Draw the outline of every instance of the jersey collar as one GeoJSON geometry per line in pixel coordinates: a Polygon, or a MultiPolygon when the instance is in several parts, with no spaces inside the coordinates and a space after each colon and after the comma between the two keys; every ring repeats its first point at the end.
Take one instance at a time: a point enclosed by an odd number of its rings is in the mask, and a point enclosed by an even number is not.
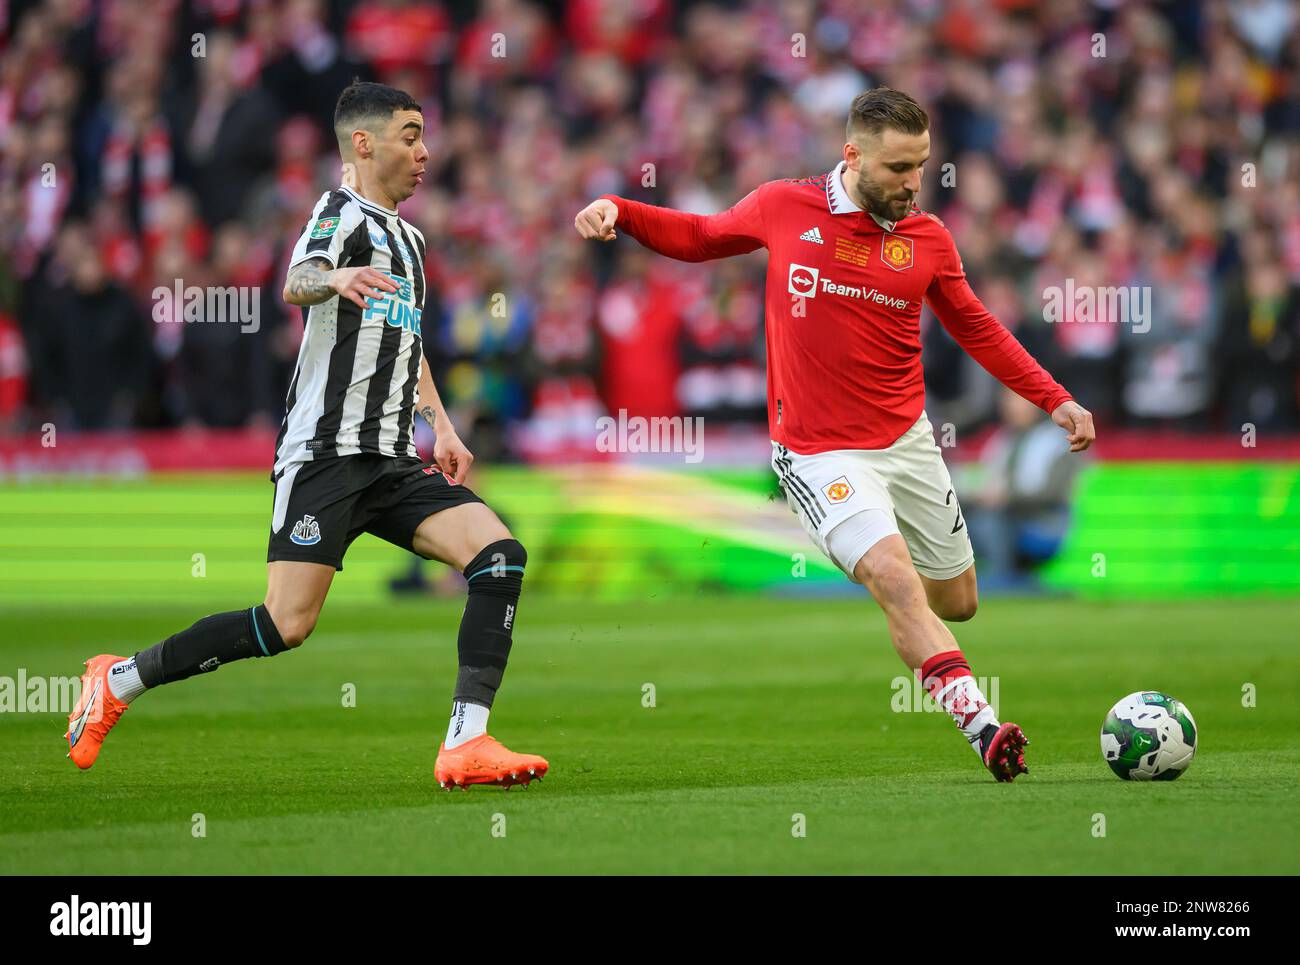
{"type": "Polygon", "coordinates": [[[399,216],[396,210],[385,208],[370,200],[362,196],[346,185],[341,185],[340,189],[352,197],[360,203],[369,207],[377,211],[383,212],[394,217],[399,216]]]}
{"type": "MultiPolygon", "coordinates": [[[[832,214],[847,214],[863,211],[851,198],[843,185],[841,176],[846,167],[846,162],[842,160],[827,176],[826,189],[828,208],[832,214]]],[[[876,223],[886,230],[892,232],[895,228],[896,222],[885,221],[872,213],[870,215],[876,223]]]]}

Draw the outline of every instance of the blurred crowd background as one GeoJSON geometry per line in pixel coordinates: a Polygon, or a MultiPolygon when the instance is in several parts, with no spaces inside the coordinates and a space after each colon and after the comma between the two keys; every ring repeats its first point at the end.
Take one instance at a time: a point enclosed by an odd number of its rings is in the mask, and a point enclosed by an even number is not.
{"type": "MultiPolygon", "coordinates": [[[[837,164],[848,103],[859,91],[883,83],[911,92],[931,113],[933,148],[920,203],[952,228],[973,286],[985,303],[1104,425],[1169,426],[1200,432],[1295,429],[1300,376],[1300,9],[1285,0],[1125,2],[1118,0],[883,0],[876,2],[620,0],[437,2],[428,0],[195,0],[0,0],[0,434],[35,432],[45,421],[72,429],[277,426],[302,331],[301,314],[279,300],[288,253],[320,193],[340,180],[331,120],[336,93],[355,76],[403,87],[424,106],[430,174],[401,211],[428,239],[425,350],[453,415],[482,459],[557,461],[590,444],[599,414],[690,415],[764,432],[763,252],[701,268],[654,257],[627,238],[611,245],[581,244],[571,226],[576,210],[605,191],[706,214],[726,208],[763,180],[818,175],[837,164]],[[1079,286],[1151,286],[1150,330],[1108,321],[1044,321],[1042,289],[1070,278],[1079,286]],[[261,287],[259,331],[159,317],[152,290],[190,284],[261,287]]],[[[997,422],[1004,404],[997,387],[926,314],[925,354],[931,420],[969,430],[997,422]]]]}

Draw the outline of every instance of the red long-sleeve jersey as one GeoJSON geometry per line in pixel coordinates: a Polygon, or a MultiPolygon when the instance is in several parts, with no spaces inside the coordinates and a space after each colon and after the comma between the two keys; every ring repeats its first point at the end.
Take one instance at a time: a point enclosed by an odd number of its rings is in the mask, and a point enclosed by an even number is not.
{"type": "Polygon", "coordinates": [[[955,340],[1001,383],[1048,412],[1071,398],[982,304],[970,288],[949,230],[936,217],[915,208],[898,223],[883,222],[854,205],[840,179],[842,164],[830,173],[813,178],[772,181],[760,186],[727,211],[707,217],[605,195],[619,207],[616,226],[653,251],[684,261],[701,261],[746,253],[765,246],[769,252],[765,300],[769,429],[773,440],[802,455],[838,449],[880,449],[889,447],[915,423],[925,408],[919,313],[923,299],[955,340]]]}

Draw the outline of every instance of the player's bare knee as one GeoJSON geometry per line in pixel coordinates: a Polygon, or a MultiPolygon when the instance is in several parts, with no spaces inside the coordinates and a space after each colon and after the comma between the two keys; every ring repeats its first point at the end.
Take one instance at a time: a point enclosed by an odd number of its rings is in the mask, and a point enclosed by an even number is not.
{"type": "Polygon", "coordinates": [[[291,649],[300,646],[314,630],[317,619],[316,614],[300,611],[278,609],[268,601],[266,608],[285,646],[291,649]]]}
{"type": "Polygon", "coordinates": [[[287,629],[281,629],[277,622],[277,627],[280,631],[282,639],[287,647],[295,648],[303,643],[315,629],[316,621],[315,617],[299,616],[287,620],[287,629]]]}
{"type": "MultiPolygon", "coordinates": [[[[526,557],[522,544],[516,540],[505,525],[493,516],[493,524],[485,525],[477,534],[480,539],[480,544],[477,548],[476,555],[491,546],[502,543],[509,544],[512,556],[522,554],[526,557]]],[[[502,548],[498,546],[498,551],[502,548]]]]}
{"type": "Polygon", "coordinates": [[[874,558],[869,554],[859,563],[858,570],[861,581],[881,607],[887,610],[905,607],[917,600],[920,587],[920,579],[910,561],[893,554],[881,554],[874,558]]]}
{"type": "Polygon", "coordinates": [[[953,602],[946,603],[939,614],[942,619],[951,622],[966,622],[973,618],[978,608],[978,600],[972,596],[953,602]]]}
{"type": "Polygon", "coordinates": [[[868,587],[876,601],[887,611],[903,611],[909,607],[916,607],[919,601],[923,600],[923,596],[918,593],[920,583],[901,569],[890,571],[873,581],[868,587]]]}

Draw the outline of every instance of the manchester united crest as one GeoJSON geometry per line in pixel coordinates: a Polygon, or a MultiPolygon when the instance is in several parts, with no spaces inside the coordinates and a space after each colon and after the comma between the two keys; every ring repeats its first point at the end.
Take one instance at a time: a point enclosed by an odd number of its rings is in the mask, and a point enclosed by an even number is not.
{"type": "Polygon", "coordinates": [[[892,234],[886,234],[881,247],[881,260],[896,271],[903,271],[913,266],[913,248],[911,239],[892,234]]]}
{"type": "Polygon", "coordinates": [[[822,492],[831,503],[841,503],[855,493],[846,477],[842,476],[823,487],[822,492]]]}

